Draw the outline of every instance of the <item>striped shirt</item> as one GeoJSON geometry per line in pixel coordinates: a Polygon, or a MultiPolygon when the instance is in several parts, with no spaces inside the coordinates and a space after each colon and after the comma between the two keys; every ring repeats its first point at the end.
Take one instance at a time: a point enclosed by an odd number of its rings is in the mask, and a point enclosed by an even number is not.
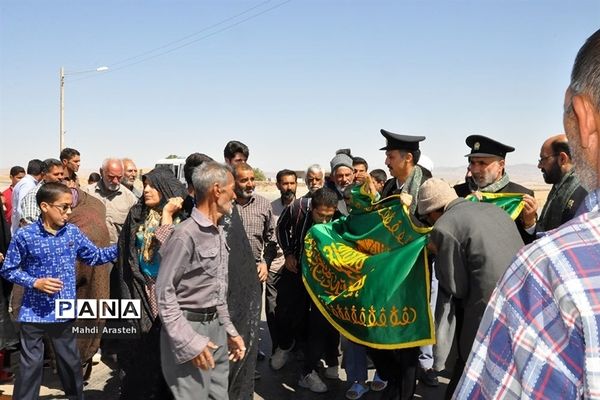
{"type": "Polygon", "coordinates": [[[520,251],[495,290],[486,309],[465,371],[454,395],[455,399],[600,399],[600,215],[599,204],[600,188],[586,197],[577,217],[520,251]]]}

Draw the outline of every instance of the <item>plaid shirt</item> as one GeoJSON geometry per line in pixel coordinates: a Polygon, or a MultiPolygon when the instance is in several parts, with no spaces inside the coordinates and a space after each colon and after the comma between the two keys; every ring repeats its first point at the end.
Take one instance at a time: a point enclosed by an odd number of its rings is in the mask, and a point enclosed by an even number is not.
{"type": "Polygon", "coordinates": [[[256,263],[265,262],[269,267],[276,256],[277,250],[277,243],[275,233],[276,220],[274,216],[270,202],[264,197],[254,194],[247,203],[243,205],[235,203],[241,218],[255,258],[256,263]]]}
{"type": "Polygon", "coordinates": [[[36,196],[39,190],[45,183],[42,179],[36,186],[36,187],[29,191],[22,200],[20,206],[20,210],[21,220],[24,220],[27,225],[34,223],[38,219],[41,214],[41,211],[38,205],[36,200],[36,196]]]}
{"type": "Polygon", "coordinates": [[[483,318],[465,371],[454,395],[455,399],[600,399],[600,214],[599,205],[600,188],[586,196],[579,216],[520,251],[500,282],[491,298],[483,318]]]}

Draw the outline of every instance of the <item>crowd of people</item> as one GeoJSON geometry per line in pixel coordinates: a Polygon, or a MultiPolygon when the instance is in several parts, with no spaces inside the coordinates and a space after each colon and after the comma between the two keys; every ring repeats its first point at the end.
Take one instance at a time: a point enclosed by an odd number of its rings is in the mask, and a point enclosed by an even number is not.
{"type": "Polygon", "coordinates": [[[275,177],[280,196],[272,201],[256,193],[255,170],[249,163],[249,147],[236,139],[225,144],[223,164],[202,153],[190,153],[184,164],[185,185],[169,169],[158,167],[142,175],[138,186],[138,169],[131,159],[107,158],[86,183],[78,174],[82,156],[76,149],[64,148],[58,159],[30,160],[26,169],[17,165],[10,170],[11,185],[2,194],[0,269],[0,381],[14,382],[14,399],[38,399],[45,362],[54,366],[68,398],[83,399],[84,382],[93,374],[94,356],[98,352],[118,370],[121,399],[253,399],[255,380],[261,378],[255,363],[270,352],[270,368],[275,371],[295,362],[300,370],[297,386],[316,393],[328,392],[327,380],[339,380],[340,356],[347,375],[346,399],[359,399],[369,390],[381,392],[381,399],[412,399],[418,381],[430,386],[439,386],[438,371],[452,370],[446,399],[600,398],[599,294],[600,218],[598,207],[600,163],[600,30],[588,39],[576,57],[564,106],[564,134],[552,136],[541,143],[538,167],[551,190],[539,216],[534,192],[512,181],[506,170],[507,155],[515,148],[483,135],[469,135],[465,141],[468,149],[465,182],[452,187],[432,174],[432,167],[420,152],[426,137],[403,135],[382,129],[386,164],[391,178],[382,170],[369,171],[368,161],[342,148],[333,155],[328,172],[318,164],[309,165],[304,173],[282,168],[275,177]],[[428,298],[435,324],[436,345],[378,350],[344,338],[315,305],[302,282],[304,240],[311,227],[350,215],[352,188],[361,185],[377,202],[402,202],[415,225],[431,228],[428,241],[430,279],[428,298]],[[61,319],[55,306],[56,299],[108,299],[140,300],[139,318],[122,321],[61,319]],[[130,336],[78,335],[75,326],[102,327],[111,323],[128,324],[130,336]],[[494,204],[465,199],[497,196],[518,193],[521,203],[514,215],[494,204]],[[259,323],[263,301],[272,349],[259,349],[259,323]],[[20,365],[14,378],[9,357],[18,348],[20,365]],[[297,197],[299,178],[305,181],[308,193],[297,197]],[[367,382],[370,361],[376,370],[374,380],[367,382]]]}

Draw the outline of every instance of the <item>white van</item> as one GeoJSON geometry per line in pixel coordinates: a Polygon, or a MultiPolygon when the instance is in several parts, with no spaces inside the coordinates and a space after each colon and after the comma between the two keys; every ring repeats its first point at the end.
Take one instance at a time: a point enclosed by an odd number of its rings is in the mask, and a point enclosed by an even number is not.
{"type": "Polygon", "coordinates": [[[169,158],[165,159],[161,159],[156,162],[155,168],[161,167],[165,167],[170,169],[179,180],[185,185],[186,183],[184,175],[185,158],[169,158]]]}

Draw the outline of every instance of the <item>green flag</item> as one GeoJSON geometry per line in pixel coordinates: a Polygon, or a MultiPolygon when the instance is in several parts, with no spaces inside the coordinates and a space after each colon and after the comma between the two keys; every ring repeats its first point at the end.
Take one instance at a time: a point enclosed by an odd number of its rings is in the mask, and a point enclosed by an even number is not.
{"type": "Polygon", "coordinates": [[[475,202],[485,202],[494,204],[505,210],[514,221],[517,218],[521,212],[524,206],[523,195],[522,193],[496,193],[478,192],[478,195],[472,194],[467,196],[466,199],[475,202]],[[477,196],[481,196],[481,199],[477,196]]]}
{"type": "Polygon", "coordinates": [[[427,263],[426,236],[430,229],[415,227],[408,216],[408,209],[401,204],[398,195],[373,204],[365,188],[354,188],[350,202],[351,214],[331,223],[314,225],[309,231],[305,239],[305,252],[302,262],[303,281],[313,301],[331,324],[346,337],[355,342],[378,349],[396,349],[421,346],[434,343],[434,326],[429,304],[430,277],[427,263]]]}

